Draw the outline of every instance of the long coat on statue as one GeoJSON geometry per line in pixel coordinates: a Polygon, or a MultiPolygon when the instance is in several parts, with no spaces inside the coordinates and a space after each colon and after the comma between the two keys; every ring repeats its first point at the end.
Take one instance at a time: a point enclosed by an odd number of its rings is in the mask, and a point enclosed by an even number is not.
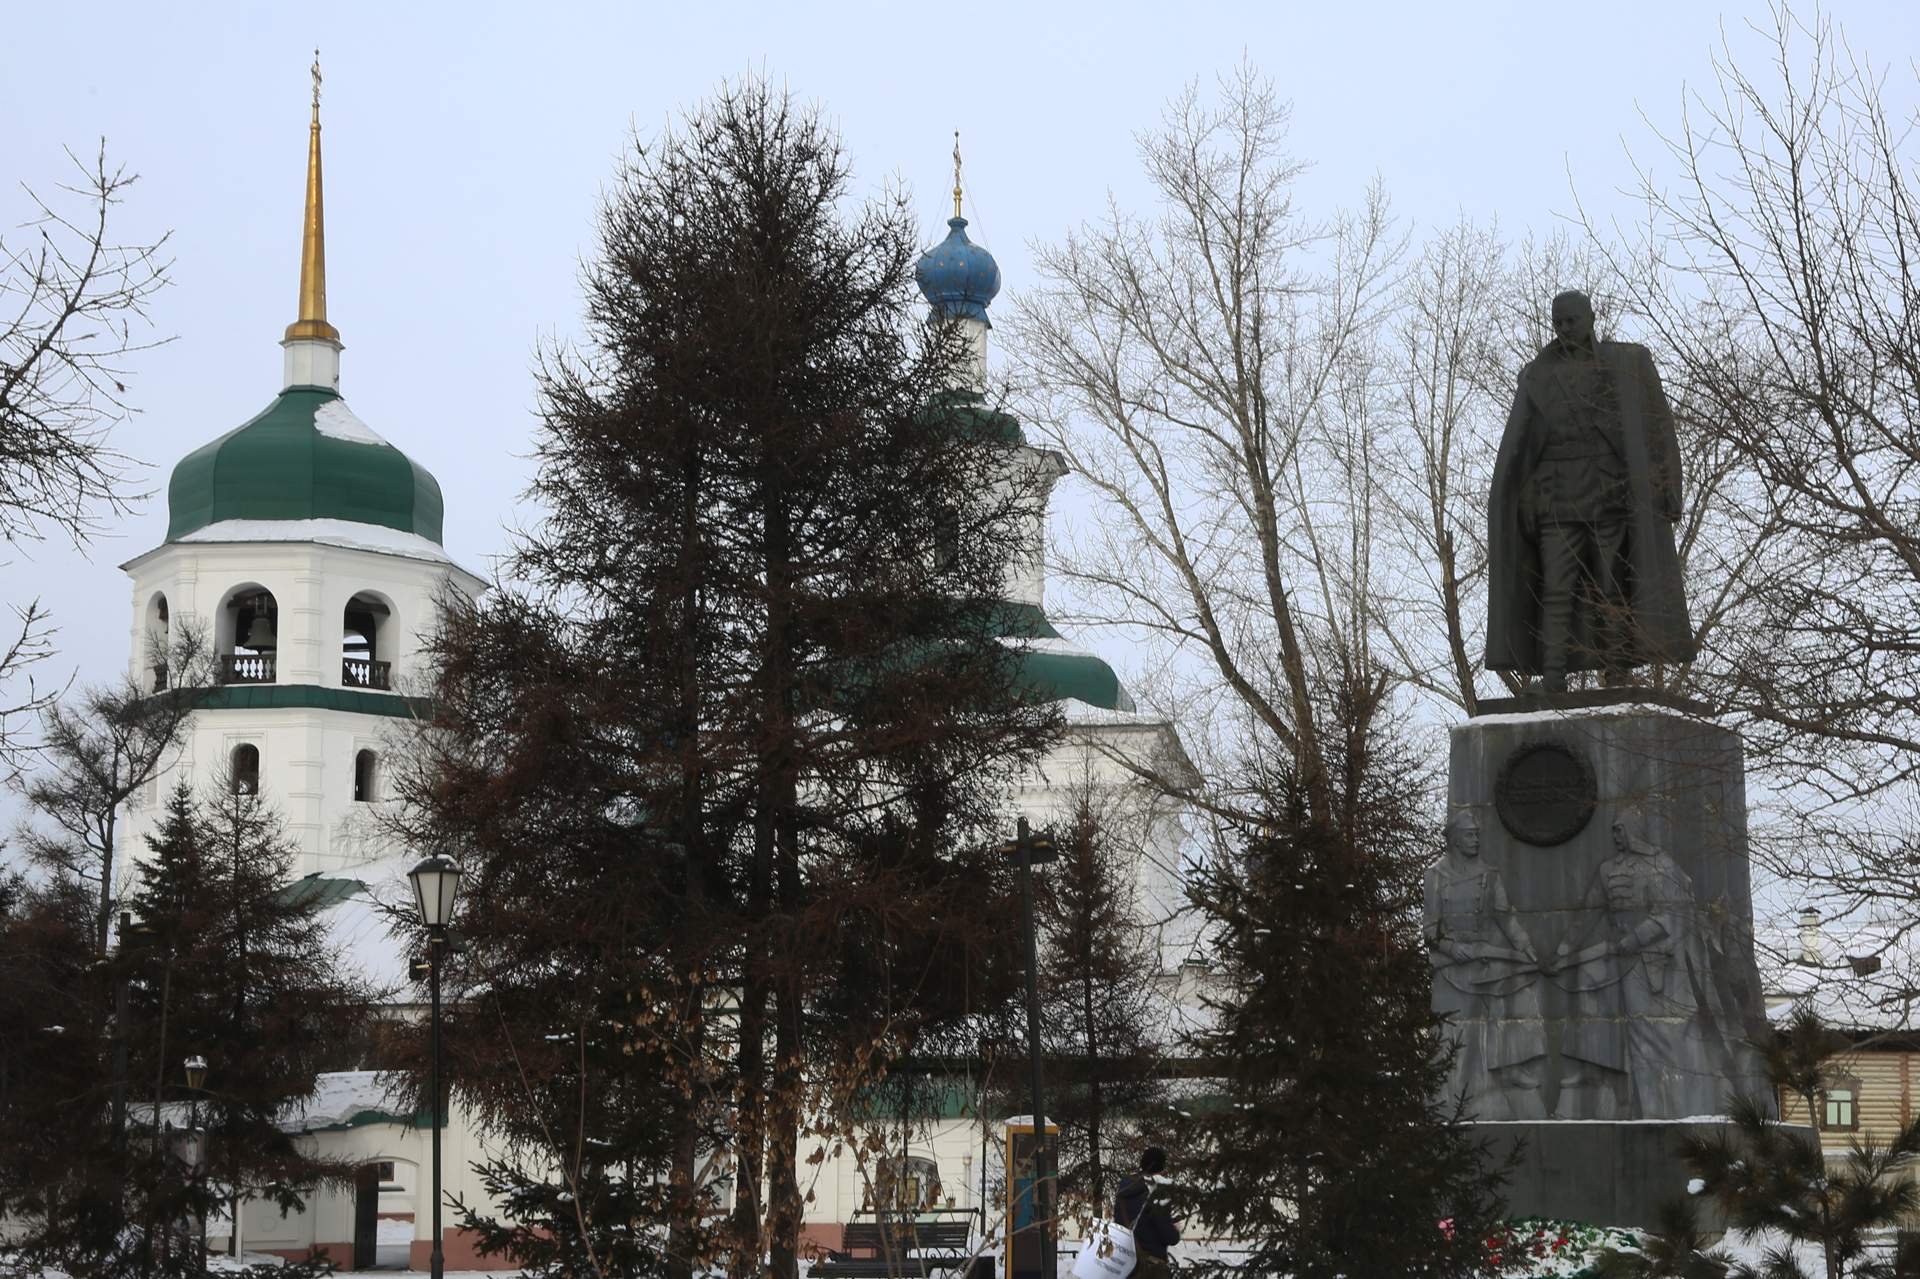
{"type": "MultiPolygon", "coordinates": [[[[1617,398],[1620,442],[1633,508],[1623,551],[1626,588],[1633,624],[1626,628],[1628,651],[1609,662],[1587,609],[1576,607],[1569,651],[1570,670],[1691,661],[1697,651],[1687,611],[1671,521],[1681,510],[1681,477],[1672,414],[1648,349],[1632,342],[1597,342],[1596,357],[1617,398]]],[[[1489,669],[1542,674],[1542,654],[1539,628],[1540,560],[1537,542],[1523,531],[1521,505],[1546,442],[1546,413],[1556,392],[1555,364],[1566,358],[1556,340],[1523,369],[1495,465],[1489,500],[1489,605],[1485,663],[1489,669]]]]}

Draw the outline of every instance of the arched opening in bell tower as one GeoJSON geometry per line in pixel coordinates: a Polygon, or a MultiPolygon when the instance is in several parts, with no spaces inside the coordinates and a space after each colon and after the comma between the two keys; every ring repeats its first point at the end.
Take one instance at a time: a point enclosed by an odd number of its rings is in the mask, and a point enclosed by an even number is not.
{"type": "Polygon", "coordinates": [[[164,593],[157,591],[147,605],[144,622],[143,649],[139,660],[151,668],[151,692],[161,692],[169,686],[168,660],[170,636],[170,619],[168,602],[164,593]]]}
{"type": "Polygon", "coordinates": [[[359,592],[349,600],[344,611],[342,642],[342,683],[343,687],[388,690],[391,686],[391,644],[387,634],[391,619],[391,608],[385,600],[370,592],[359,592]]]}
{"type": "Polygon", "coordinates": [[[271,592],[256,584],[247,584],[231,590],[217,616],[215,641],[220,658],[220,676],[222,684],[260,684],[276,682],[279,639],[279,619],[277,602],[271,592]]]}

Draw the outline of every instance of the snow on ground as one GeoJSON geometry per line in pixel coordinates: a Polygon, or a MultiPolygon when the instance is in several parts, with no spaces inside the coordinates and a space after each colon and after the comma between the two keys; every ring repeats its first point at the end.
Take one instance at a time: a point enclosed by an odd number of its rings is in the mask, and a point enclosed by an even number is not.
{"type": "MultiPolygon", "coordinates": [[[[1244,1250],[1228,1241],[1178,1244],[1171,1250],[1176,1263],[1184,1268],[1206,1261],[1239,1259],[1235,1255],[1244,1256],[1244,1250]]],[[[1549,1279],[1576,1274],[1592,1262],[1594,1253],[1568,1253],[1543,1259],[1539,1266],[1523,1272],[1527,1279],[1549,1279]]],[[[1764,1235],[1745,1243],[1729,1235],[1719,1246],[1740,1260],[1757,1265],[1768,1249],[1785,1242],[1776,1236],[1764,1235]]],[[[521,1270],[446,1270],[446,1279],[520,1279],[521,1270]]],[[[1822,1273],[1823,1264],[1817,1248],[1803,1247],[1796,1251],[1796,1258],[1807,1274],[1822,1273]]],[[[0,1277],[24,1279],[70,1279],[62,1271],[46,1270],[34,1275],[9,1271],[0,1263],[0,1277]]],[[[216,1274],[237,1272],[243,1264],[221,1254],[209,1258],[209,1271],[216,1274]]],[[[245,1255],[244,1264],[278,1267],[282,1262],[278,1256],[250,1252],[245,1255]]],[[[1070,1279],[1074,1254],[1063,1250],[1059,1256],[1058,1279],[1070,1279]]],[[[805,1279],[812,1267],[804,1259],[800,1264],[800,1274],[805,1279]]],[[[402,1275],[419,1272],[389,1270],[375,1273],[402,1275]]],[[[718,1271],[702,1279],[719,1279],[718,1271]]]]}

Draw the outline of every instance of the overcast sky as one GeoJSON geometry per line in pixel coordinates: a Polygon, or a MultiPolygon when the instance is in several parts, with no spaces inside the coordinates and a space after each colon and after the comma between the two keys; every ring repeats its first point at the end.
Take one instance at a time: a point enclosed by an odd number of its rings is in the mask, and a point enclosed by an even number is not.
{"type": "MultiPolygon", "coordinates": [[[[104,135],[111,157],[141,174],[116,229],[125,238],[172,230],[173,283],[152,308],[157,331],[176,340],[138,362],[129,397],[141,413],[117,430],[115,444],[147,463],[152,498],[83,555],[57,543],[17,550],[0,572],[0,599],[42,598],[63,628],[61,672],[110,679],[127,660],[130,589],[116,565],[162,540],[166,474],[180,456],[258,413],[281,387],[280,333],[294,317],[312,48],[323,50],[329,316],[344,336],[343,391],[358,415],[436,474],[446,497],[446,548],[484,574],[517,516],[533,422],[529,361],[538,341],[576,329],[576,263],[588,246],[597,195],[633,132],[648,135],[723,79],[758,70],[826,109],[842,130],[862,190],[904,182],[924,212],[928,243],[943,233],[953,129],[962,130],[973,235],[997,254],[1010,292],[1028,282],[1029,248],[1100,212],[1108,193],[1130,208],[1148,203],[1131,141],[1181,86],[1250,58],[1294,101],[1293,149],[1315,166],[1300,186],[1309,213],[1353,203],[1376,174],[1414,228],[1497,214],[1509,231],[1544,230],[1572,207],[1569,174],[1588,204],[1607,208],[1630,177],[1626,150],[1656,156],[1650,125],[1677,121],[1684,86],[1706,82],[1722,31],[1757,66],[1761,50],[1743,24],[1766,15],[1763,4],[1619,3],[1187,3],[1174,4],[864,5],[370,5],[11,5],[0,31],[0,225],[12,231],[27,214],[17,183],[48,189],[67,177],[63,146],[87,153],[104,135]]],[[[1920,4],[1832,4],[1855,47],[1899,68],[1893,101],[1908,102],[1920,4]]]]}

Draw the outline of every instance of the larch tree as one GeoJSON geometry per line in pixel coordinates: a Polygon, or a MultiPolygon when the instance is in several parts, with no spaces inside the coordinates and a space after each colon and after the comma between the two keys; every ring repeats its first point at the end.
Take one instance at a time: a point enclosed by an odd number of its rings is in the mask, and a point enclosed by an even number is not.
{"type": "Polygon", "coordinates": [[[1003,577],[1037,515],[1039,490],[980,406],[955,397],[967,351],[951,325],[925,325],[912,285],[919,226],[901,198],[853,204],[847,161],[827,124],[764,83],[733,86],[631,155],[603,204],[598,249],[586,268],[587,344],[544,361],[533,496],[543,514],[516,547],[500,589],[473,609],[452,608],[435,646],[442,671],[410,781],[415,844],[449,848],[468,868],[454,1011],[453,1083],[486,1123],[554,1162],[556,1179],[497,1166],[498,1189],[544,1212],[529,1221],[573,1249],[565,1255],[474,1213],[488,1242],[552,1275],[587,1259],[604,1273],[688,1275],[701,1265],[793,1276],[805,1195],[795,1170],[802,1132],[822,1129],[929,1028],[1018,989],[1006,960],[1008,870],[992,858],[1007,780],[1048,744],[1052,713],[1021,696],[1018,641],[1006,642],[1003,577]]]}

